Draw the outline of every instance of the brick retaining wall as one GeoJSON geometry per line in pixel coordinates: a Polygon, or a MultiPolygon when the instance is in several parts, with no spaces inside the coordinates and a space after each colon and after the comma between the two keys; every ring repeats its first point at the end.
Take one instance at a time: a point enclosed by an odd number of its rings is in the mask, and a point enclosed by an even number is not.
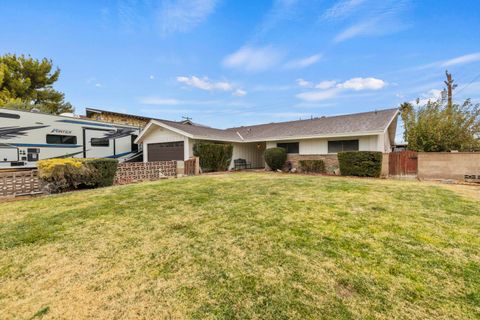
{"type": "Polygon", "coordinates": [[[115,184],[126,184],[136,182],[154,180],[171,177],[175,177],[177,172],[177,165],[176,161],[158,161],[154,162],[149,162],[119,163],[115,179],[115,184]]]}
{"type": "Polygon", "coordinates": [[[301,160],[323,160],[325,164],[325,166],[327,173],[333,173],[333,171],[339,167],[338,159],[336,154],[320,155],[306,155],[292,154],[288,154],[287,157],[287,161],[291,161],[293,169],[294,168],[298,168],[299,167],[299,163],[297,163],[301,160]]]}

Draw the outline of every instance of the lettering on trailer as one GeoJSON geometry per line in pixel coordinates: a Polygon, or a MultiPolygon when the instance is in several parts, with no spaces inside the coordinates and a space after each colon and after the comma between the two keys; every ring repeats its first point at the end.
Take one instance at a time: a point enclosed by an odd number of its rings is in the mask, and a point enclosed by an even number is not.
{"type": "Polygon", "coordinates": [[[71,134],[73,132],[70,130],[56,129],[52,129],[51,133],[67,134],[71,134]]]}

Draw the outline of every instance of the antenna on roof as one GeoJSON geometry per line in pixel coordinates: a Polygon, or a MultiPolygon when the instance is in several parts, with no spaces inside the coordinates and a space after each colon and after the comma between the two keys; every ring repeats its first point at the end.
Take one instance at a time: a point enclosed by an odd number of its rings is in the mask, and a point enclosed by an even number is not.
{"type": "Polygon", "coordinates": [[[190,121],[193,119],[190,117],[186,116],[182,116],[182,120],[183,119],[186,121],[190,121]]]}

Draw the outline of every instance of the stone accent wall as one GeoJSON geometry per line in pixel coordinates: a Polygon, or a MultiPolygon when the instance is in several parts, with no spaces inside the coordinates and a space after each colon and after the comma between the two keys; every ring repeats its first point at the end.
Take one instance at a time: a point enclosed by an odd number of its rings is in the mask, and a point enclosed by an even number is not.
{"type": "Polygon", "coordinates": [[[176,161],[159,161],[155,162],[151,162],[119,163],[115,179],[115,184],[126,184],[136,182],[157,180],[170,177],[175,177],[177,170],[177,165],[176,161]]]}
{"type": "Polygon", "coordinates": [[[298,162],[301,160],[323,160],[325,164],[326,172],[329,173],[333,173],[333,171],[339,167],[338,159],[336,154],[314,155],[287,154],[287,161],[291,161],[293,169],[294,168],[298,168],[299,166],[298,162]]]}
{"type": "Polygon", "coordinates": [[[141,127],[145,127],[149,120],[145,119],[137,118],[131,116],[125,115],[126,116],[104,113],[100,114],[94,114],[88,118],[91,119],[105,122],[109,122],[119,124],[123,124],[141,127]]]}

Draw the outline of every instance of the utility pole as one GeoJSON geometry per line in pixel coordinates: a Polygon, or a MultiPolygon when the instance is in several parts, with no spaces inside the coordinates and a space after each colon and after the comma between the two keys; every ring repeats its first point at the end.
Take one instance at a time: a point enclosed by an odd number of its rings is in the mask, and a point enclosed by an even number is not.
{"type": "Polygon", "coordinates": [[[454,83],[454,79],[453,81],[452,76],[446,69],[446,73],[447,81],[444,81],[447,87],[447,106],[450,110],[452,108],[453,104],[453,91],[457,86],[457,85],[452,83],[454,83]]]}

